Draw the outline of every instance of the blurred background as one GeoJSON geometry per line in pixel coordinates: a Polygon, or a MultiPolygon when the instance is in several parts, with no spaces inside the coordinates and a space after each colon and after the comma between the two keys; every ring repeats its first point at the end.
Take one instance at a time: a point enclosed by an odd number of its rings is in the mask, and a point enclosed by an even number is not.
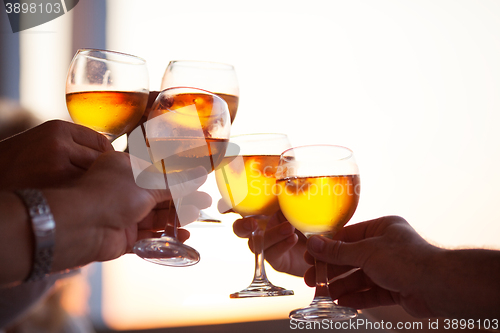
{"type": "MultiPolygon", "coordinates": [[[[0,124],[4,125],[26,112],[38,122],[56,118],[70,120],[65,103],[65,80],[70,61],[78,48],[103,48],[137,55],[147,60],[150,76],[150,89],[158,91],[164,71],[170,60],[201,60],[229,63],[235,66],[240,84],[240,105],[231,133],[283,132],[289,135],[293,145],[324,143],[344,145],[354,150],[360,168],[362,189],[360,203],[350,224],[389,214],[403,215],[426,239],[437,245],[452,248],[478,247],[500,249],[500,212],[496,206],[500,191],[500,3],[494,0],[356,0],[352,1],[330,0],[295,1],[279,0],[232,1],[228,0],[80,0],[75,8],[59,18],[34,28],[13,34],[3,7],[0,16],[0,124]]],[[[228,295],[250,284],[254,259],[245,242],[232,233],[231,223],[239,216],[232,214],[219,216],[214,206],[209,212],[223,220],[222,224],[192,224],[189,243],[201,253],[201,263],[190,268],[167,268],[145,262],[131,254],[107,263],[90,265],[65,288],[65,296],[58,300],[70,314],[80,319],[84,331],[155,330],[179,332],[272,331],[289,329],[288,312],[311,302],[313,290],[305,286],[302,279],[275,272],[269,267],[268,275],[273,283],[295,290],[294,296],[261,299],[231,300],[228,295]]],[[[212,178],[203,188],[219,201],[215,182],[212,178]]]]}

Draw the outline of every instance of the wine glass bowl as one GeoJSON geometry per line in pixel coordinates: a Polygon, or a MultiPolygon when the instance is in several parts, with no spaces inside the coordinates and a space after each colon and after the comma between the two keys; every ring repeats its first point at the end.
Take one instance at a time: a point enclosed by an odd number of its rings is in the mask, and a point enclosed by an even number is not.
{"type": "MultiPolygon", "coordinates": [[[[188,86],[203,89],[212,92],[226,101],[230,113],[231,123],[233,123],[237,112],[239,101],[239,85],[234,66],[229,64],[214,62],[186,60],[175,60],[169,62],[162,79],[161,89],[183,86],[188,86]]],[[[201,210],[199,216],[198,221],[203,222],[213,222],[220,223],[220,220],[211,216],[206,211],[201,210]]]]}
{"type": "Polygon", "coordinates": [[[148,72],[145,60],[136,56],[107,50],[81,49],[76,52],[69,67],[66,84],[66,102],[69,113],[74,122],[91,128],[103,134],[111,141],[134,128],[142,117],[147,105],[149,89],[149,81],[148,72]]]}
{"type": "Polygon", "coordinates": [[[228,105],[230,115],[232,124],[237,112],[239,101],[239,86],[234,66],[227,64],[214,62],[182,60],[176,60],[170,62],[166,69],[162,80],[161,89],[183,86],[195,87],[209,91],[224,99],[228,105]]]}
{"type": "MultiPolygon", "coordinates": [[[[288,149],[282,153],[276,175],[277,181],[277,194],[280,207],[287,220],[307,237],[314,235],[321,235],[330,238],[350,220],[358,206],[360,191],[360,183],[359,170],[351,150],[345,147],[330,145],[311,145],[288,149]]],[[[316,261],[316,294],[311,304],[307,307],[295,310],[290,313],[290,319],[302,321],[343,320],[357,317],[357,311],[351,308],[338,306],[330,297],[328,286],[327,266],[324,262],[316,261]]]]}
{"type": "Polygon", "coordinates": [[[180,209],[182,197],[176,197],[176,191],[171,185],[177,183],[178,175],[186,170],[201,166],[208,172],[212,171],[221,163],[227,148],[230,132],[230,117],[226,102],[216,95],[204,90],[187,87],[179,87],[163,90],[156,98],[144,127],[146,146],[154,167],[147,168],[144,172],[159,172],[165,175],[164,180],[168,185],[171,192],[177,213],[174,221],[168,221],[164,232],[160,238],[151,238],[138,241],[134,247],[134,252],[144,259],[159,264],[170,266],[189,266],[195,264],[199,261],[199,253],[194,249],[182,243],[177,240],[177,227],[185,222],[180,214],[180,209]]]}
{"type": "Polygon", "coordinates": [[[146,137],[152,162],[157,165],[162,161],[166,162],[165,167],[167,172],[181,171],[199,165],[204,166],[207,172],[211,172],[221,162],[226,150],[230,133],[230,123],[227,105],[220,97],[204,90],[186,87],[169,88],[158,96],[148,116],[148,120],[145,125],[146,137]]]}

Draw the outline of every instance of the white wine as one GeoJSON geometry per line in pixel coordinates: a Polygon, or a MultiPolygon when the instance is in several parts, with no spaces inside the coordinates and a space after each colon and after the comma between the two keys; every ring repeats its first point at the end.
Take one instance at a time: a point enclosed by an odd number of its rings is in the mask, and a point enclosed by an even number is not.
{"type": "Polygon", "coordinates": [[[228,143],[228,139],[206,138],[175,137],[173,138],[158,138],[148,139],[147,142],[151,159],[154,164],[159,171],[165,173],[177,172],[196,167],[203,166],[209,174],[212,171],[220,164],[224,157],[228,143]]]}
{"type": "Polygon", "coordinates": [[[184,131],[197,130],[201,127],[208,135],[208,131],[215,126],[221,127],[230,121],[228,113],[223,114],[225,109],[221,108],[221,103],[219,99],[215,99],[213,95],[201,93],[180,93],[170,98],[163,100],[152,113],[155,117],[169,112],[168,121],[184,131]]]}
{"type": "Polygon", "coordinates": [[[234,95],[230,95],[221,93],[213,93],[215,94],[223,99],[227,103],[230,115],[231,121],[232,124],[234,120],[235,119],[238,107],[239,101],[239,97],[234,95]]]}
{"type": "Polygon", "coordinates": [[[101,133],[116,137],[128,132],[136,126],[145,111],[148,99],[148,94],[140,92],[112,91],[85,91],[81,92],[67,93],[66,98],[67,107],[71,117],[75,123],[83,125],[93,129],[101,133]]]}
{"type": "Polygon", "coordinates": [[[314,234],[330,235],[344,226],[350,219],[354,213],[358,204],[360,192],[360,180],[359,175],[344,175],[340,176],[302,177],[291,177],[278,180],[276,189],[280,207],[284,215],[290,223],[307,236],[314,234]]]}
{"type": "Polygon", "coordinates": [[[279,156],[275,155],[254,155],[250,156],[242,156],[242,161],[233,157],[225,157],[222,162],[223,167],[216,170],[216,181],[223,200],[228,205],[235,211],[243,216],[256,215],[271,215],[279,209],[278,201],[275,192],[276,179],[275,176],[276,170],[279,160],[279,156]]]}

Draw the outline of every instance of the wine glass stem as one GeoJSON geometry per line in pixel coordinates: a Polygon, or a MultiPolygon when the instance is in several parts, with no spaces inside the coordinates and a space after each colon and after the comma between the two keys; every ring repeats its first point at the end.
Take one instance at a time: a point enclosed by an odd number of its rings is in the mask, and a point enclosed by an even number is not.
{"type": "Polygon", "coordinates": [[[316,274],[316,285],[315,298],[320,297],[326,297],[330,298],[329,288],[328,287],[328,282],[327,263],[323,262],[324,261],[315,260],[316,274]]]}
{"type": "Polygon", "coordinates": [[[168,218],[166,224],[164,233],[160,236],[165,237],[171,237],[175,239],[177,239],[178,230],[179,224],[179,220],[178,216],[177,209],[180,209],[182,201],[182,198],[177,198],[179,199],[175,199],[175,205],[174,204],[174,200],[170,201],[169,207],[169,211],[171,211],[172,207],[172,205],[174,205],[176,209],[174,216],[173,223],[172,225],[169,220],[168,218]]]}
{"type": "MultiPolygon", "coordinates": [[[[171,237],[177,240],[177,230],[179,225],[178,210],[181,207],[182,197],[180,197],[169,202],[169,213],[173,207],[175,211],[173,223],[169,223],[169,218],[167,218],[167,222],[165,228],[165,230],[161,237],[171,237]],[[174,204],[174,207],[171,205],[174,204]]],[[[168,182],[168,178],[166,170],[165,161],[163,158],[161,162],[164,177],[166,188],[169,188],[168,182]]],[[[143,134],[145,130],[142,125],[143,134]]]]}
{"type": "Polygon", "coordinates": [[[267,281],[267,278],[265,270],[264,259],[265,261],[264,254],[264,233],[267,222],[267,217],[262,219],[258,220],[258,227],[252,232],[253,246],[254,251],[255,255],[255,266],[254,281],[267,281]]]}

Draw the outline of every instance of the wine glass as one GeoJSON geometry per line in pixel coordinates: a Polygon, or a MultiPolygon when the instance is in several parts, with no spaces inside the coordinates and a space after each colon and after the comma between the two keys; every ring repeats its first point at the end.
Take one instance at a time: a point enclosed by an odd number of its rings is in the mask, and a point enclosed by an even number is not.
{"type": "Polygon", "coordinates": [[[264,231],[271,216],[279,210],[278,200],[275,191],[275,174],[281,152],[291,147],[288,138],[285,134],[255,134],[232,136],[229,143],[239,146],[239,152],[228,149],[221,167],[215,171],[217,185],[222,196],[222,200],[237,213],[244,217],[253,217],[257,220],[258,228],[252,232],[253,246],[255,257],[255,269],[253,281],[248,287],[229,296],[233,298],[293,295],[294,291],[278,287],[269,282],[265,271],[264,260],[264,231]]]}
{"type": "MultiPolygon", "coordinates": [[[[352,151],[344,147],[332,145],[311,145],[288,149],[282,153],[276,175],[277,183],[277,194],[280,208],[287,220],[307,237],[314,235],[322,235],[330,238],[350,220],[358,205],[360,190],[360,182],[359,171],[352,151]]],[[[307,307],[295,310],[290,313],[290,318],[299,321],[345,320],[357,317],[357,310],[339,306],[331,299],[328,287],[327,264],[316,260],[316,292],[312,303],[307,307]]]]}
{"type": "Polygon", "coordinates": [[[195,87],[209,91],[224,99],[228,105],[229,111],[231,118],[231,124],[234,120],[237,112],[239,101],[239,87],[235,69],[232,65],[223,63],[199,61],[177,60],[170,62],[166,69],[162,80],[161,89],[183,86],[195,87]]]}
{"type": "Polygon", "coordinates": [[[149,81],[148,72],[145,60],[136,56],[107,50],[87,49],[80,49],[76,53],[69,67],[66,84],[66,102],[69,113],[74,122],[91,128],[104,135],[111,141],[134,128],[142,116],[146,108],[149,90],[149,81]]]}
{"type": "Polygon", "coordinates": [[[178,223],[183,222],[179,213],[183,197],[177,197],[171,185],[176,182],[176,177],[184,171],[201,165],[209,172],[213,171],[221,162],[224,157],[229,140],[230,130],[230,117],[227,104],[223,99],[207,91],[194,88],[183,87],[163,90],[155,100],[144,127],[146,146],[153,164],[144,172],[162,173],[169,187],[176,210],[174,221],[167,221],[165,232],[158,238],[142,239],[135,244],[134,251],[137,255],[148,261],[167,266],[188,266],[196,264],[200,258],[199,253],[194,249],[178,241],[177,236],[178,223]]]}
{"type": "MultiPolygon", "coordinates": [[[[161,89],[183,86],[196,87],[212,92],[225,100],[228,106],[231,119],[232,124],[237,112],[239,101],[239,87],[235,69],[232,65],[223,63],[200,61],[180,60],[170,61],[166,69],[162,80],[161,89]]],[[[207,222],[222,222],[211,216],[201,209],[198,221],[207,222]]]]}

